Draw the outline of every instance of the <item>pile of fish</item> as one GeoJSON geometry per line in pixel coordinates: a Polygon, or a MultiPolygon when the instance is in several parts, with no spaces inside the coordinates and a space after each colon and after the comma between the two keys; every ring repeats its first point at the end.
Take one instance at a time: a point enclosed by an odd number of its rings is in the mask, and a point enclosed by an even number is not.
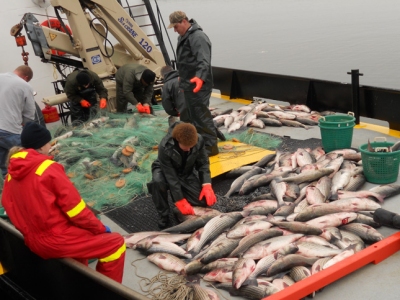
{"type": "MultiPolygon", "coordinates": [[[[400,185],[392,184],[377,186],[369,190],[359,190],[365,182],[360,153],[351,149],[338,150],[325,153],[321,147],[313,149],[298,149],[294,153],[277,151],[276,154],[268,155],[252,166],[245,166],[231,171],[226,175],[236,177],[225,197],[238,193],[245,194],[262,189],[269,192],[258,195],[240,211],[222,213],[214,209],[195,207],[195,215],[187,217],[182,223],[159,232],[143,232],[130,234],[125,237],[127,247],[143,251],[147,256],[148,260],[164,270],[186,275],[200,275],[204,281],[212,282],[215,287],[229,291],[231,295],[239,296],[249,299],[262,299],[337,263],[370,245],[385,238],[375,229],[381,225],[374,221],[372,212],[381,207],[384,199],[400,193],[400,185]]],[[[197,286],[198,299],[219,299],[216,294],[211,295],[211,290],[197,286]]]]}
{"type": "Polygon", "coordinates": [[[263,128],[266,126],[279,126],[301,127],[307,129],[311,126],[317,125],[320,117],[328,114],[332,114],[334,112],[319,112],[313,111],[305,105],[291,105],[285,106],[268,103],[253,102],[253,103],[241,107],[236,110],[231,109],[226,111],[221,111],[220,113],[214,112],[213,116],[214,116],[213,120],[216,127],[224,126],[227,130],[230,133],[248,126],[258,128],[263,128]]]}

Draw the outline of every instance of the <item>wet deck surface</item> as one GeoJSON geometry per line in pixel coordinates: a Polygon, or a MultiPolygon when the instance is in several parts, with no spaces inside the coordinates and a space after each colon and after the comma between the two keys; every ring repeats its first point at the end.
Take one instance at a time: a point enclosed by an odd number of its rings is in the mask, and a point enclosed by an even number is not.
{"type": "MultiPolygon", "coordinates": [[[[398,265],[400,254],[396,253],[387,259],[376,265],[370,264],[327,286],[314,297],[318,299],[329,300],[338,299],[399,299],[400,287],[398,283],[400,272],[398,265]]],[[[114,231],[125,234],[139,230],[157,230],[157,215],[150,197],[145,196],[134,201],[125,208],[114,212],[115,215],[110,215],[111,219],[104,215],[101,217],[102,221],[114,231]],[[118,214],[124,218],[132,219],[129,225],[111,220],[118,218],[118,214]]],[[[315,126],[308,130],[302,128],[284,127],[269,127],[256,130],[284,137],[280,149],[288,151],[294,151],[298,148],[305,147],[313,148],[322,144],[319,126],[315,126]]],[[[128,249],[126,257],[123,284],[143,294],[140,285],[141,277],[151,278],[157,275],[160,271],[158,267],[147,261],[146,257],[136,250],[128,249]]],[[[385,137],[388,142],[397,142],[398,138],[366,129],[362,126],[356,126],[353,133],[352,148],[358,149],[360,145],[367,143],[369,138],[372,142],[375,137],[385,137]]],[[[217,196],[223,195],[229,188],[231,181],[224,179],[224,174],[212,180],[217,196]]],[[[223,110],[231,107],[235,109],[243,105],[212,97],[210,106],[223,110]]],[[[382,208],[393,212],[400,213],[400,196],[395,196],[385,200],[382,208]]],[[[385,227],[377,229],[386,237],[398,231],[397,230],[385,227]]],[[[239,297],[233,297],[223,290],[219,292],[227,299],[244,299],[239,297]]],[[[366,182],[361,189],[369,189],[377,185],[366,182]]],[[[361,122],[368,123],[372,120],[361,119],[361,122]]],[[[378,121],[378,126],[386,124],[378,121]]],[[[160,115],[166,114],[163,112],[156,112],[160,115]]]]}

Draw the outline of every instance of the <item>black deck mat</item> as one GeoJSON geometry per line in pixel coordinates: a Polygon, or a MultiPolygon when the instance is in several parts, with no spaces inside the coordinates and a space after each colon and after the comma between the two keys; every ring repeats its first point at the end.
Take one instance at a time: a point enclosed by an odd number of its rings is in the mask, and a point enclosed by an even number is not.
{"type": "MultiPolygon", "coordinates": [[[[143,231],[155,231],[159,230],[157,223],[159,218],[154,205],[150,196],[143,196],[122,207],[116,208],[104,214],[112,220],[128,233],[143,231]]],[[[229,189],[231,184],[234,179],[226,178],[223,174],[212,179],[213,188],[218,200],[213,208],[222,212],[239,211],[256,196],[267,191],[261,188],[251,194],[243,196],[232,196],[228,198],[223,197],[229,189]]],[[[287,137],[282,137],[282,142],[278,149],[284,151],[294,152],[299,148],[309,148],[313,149],[321,145],[321,140],[314,138],[306,140],[298,140],[287,137]]],[[[171,209],[170,221],[172,227],[179,222],[173,214],[171,209]]],[[[170,208],[174,207],[170,199],[170,208]]]]}

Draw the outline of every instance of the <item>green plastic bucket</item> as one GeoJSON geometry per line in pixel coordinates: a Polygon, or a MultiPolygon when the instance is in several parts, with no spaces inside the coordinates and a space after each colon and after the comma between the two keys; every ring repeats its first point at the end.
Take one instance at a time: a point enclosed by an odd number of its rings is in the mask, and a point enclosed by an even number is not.
{"type": "Polygon", "coordinates": [[[324,125],[322,126],[326,127],[338,128],[347,127],[353,127],[355,124],[355,118],[353,113],[349,112],[350,113],[346,115],[344,114],[338,114],[325,116],[320,118],[319,123],[324,125]]]}
{"type": "MultiPolygon", "coordinates": [[[[359,147],[361,154],[362,159],[363,171],[367,181],[372,183],[381,184],[388,184],[397,181],[399,170],[400,155],[400,151],[390,152],[370,152],[368,149],[368,144],[364,144],[359,147]]],[[[393,146],[394,143],[383,141],[375,141],[370,143],[371,147],[375,149],[387,149],[393,146]]]]}
{"type": "Polygon", "coordinates": [[[321,134],[322,145],[326,153],[334,150],[350,148],[352,143],[353,129],[355,125],[355,121],[354,114],[349,112],[347,115],[343,114],[339,114],[326,116],[320,118],[319,123],[320,130],[321,134]]]}

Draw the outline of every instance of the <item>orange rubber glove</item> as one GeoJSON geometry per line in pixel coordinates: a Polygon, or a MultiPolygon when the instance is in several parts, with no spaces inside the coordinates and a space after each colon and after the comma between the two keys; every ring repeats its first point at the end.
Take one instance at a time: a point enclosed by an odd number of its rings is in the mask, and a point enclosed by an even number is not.
{"type": "Polygon", "coordinates": [[[150,111],[150,106],[148,105],[143,105],[144,113],[148,114],[152,113],[150,111]]]}
{"type": "Polygon", "coordinates": [[[91,105],[87,100],[83,99],[80,101],[80,105],[85,108],[87,108],[91,107],[91,105]]]}
{"type": "Polygon", "coordinates": [[[101,98],[100,101],[100,109],[103,109],[107,107],[107,102],[105,98],[101,98]]]}
{"type": "Polygon", "coordinates": [[[144,113],[145,112],[144,109],[143,105],[139,102],[136,106],[138,112],[140,113],[144,113]]]}
{"type": "Polygon", "coordinates": [[[183,215],[193,215],[195,214],[193,208],[187,201],[185,198],[183,198],[175,203],[175,205],[183,215]]]}
{"type": "Polygon", "coordinates": [[[201,88],[204,82],[203,80],[197,77],[195,77],[190,80],[191,83],[195,83],[196,85],[196,86],[193,90],[194,93],[197,93],[201,88]]]}
{"type": "Polygon", "coordinates": [[[216,197],[211,185],[212,184],[206,184],[205,186],[204,184],[199,197],[199,200],[202,200],[203,197],[205,197],[207,205],[210,206],[214,205],[217,202],[216,197]]]}

